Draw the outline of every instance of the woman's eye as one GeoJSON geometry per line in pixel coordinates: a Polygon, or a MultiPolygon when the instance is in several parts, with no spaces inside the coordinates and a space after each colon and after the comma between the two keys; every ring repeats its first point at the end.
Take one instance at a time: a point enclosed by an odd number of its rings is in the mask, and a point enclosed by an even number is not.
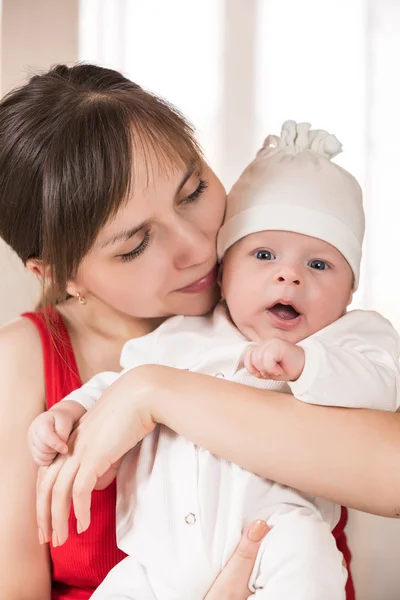
{"type": "Polygon", "coordinates": [[[275,259],[276,257],[270,251],[266,250],[259,250],[255,253],[255,257],[259,260],[265,260],[270,261],[275,259]]]}
{"type": "Polygon", "coordinates": [[[316,270],[325,270],[329,268],[329,266],[325,261],[317,259],[313,260],[308,263],[308,266],[316,270]]]}
{"type": "Polygon", "coordinates": [[[200,178],[198,186],[195,190],[194,192],[187,196],[182,200],[180,204],[189,204],[196,201],[198,199],[199,199],[208,186],[208,184],[205,180],[201,179],[200,178]]]}
{"type": "Polygon", "coordinates": [[[127,262],[132,260],[136,258],[142,254],[144,252],[148,245],[150,240],[150,234],[146,233],[142,241],[136,248],[129,252],[124,254],[120,254],[116,256],[121,259],[122,262],[127,262]]]}

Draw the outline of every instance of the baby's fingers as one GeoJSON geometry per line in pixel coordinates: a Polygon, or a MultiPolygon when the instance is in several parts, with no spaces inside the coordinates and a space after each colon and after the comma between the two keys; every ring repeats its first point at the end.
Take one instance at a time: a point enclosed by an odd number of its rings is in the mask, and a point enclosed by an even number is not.
{"type": "Polygon", "coordinates": [[[271,378],[269,379],[277,378],[281,377],[284,373],[284,372],[281,366],[273,359],[265,361],[265,362],[261,372],[264,378],[271,378]]]}
{"type": "Polygon", "coordinates": [[[259,372],[255,366],[253,360],[254,347],[250,347],[246,352],[243,358],[245,368],[251,375],[256,376],[260,376],[259,372]]]}
{"type": "Polygon", "coordinates": [[[29,445],[30,451],[35,462],[37,464],[40,466],[47,466],[51,464],[57,454],[58,453],[33,436],[31,436],[29,441],[29,445]]]}
{"type": "Polygon", "coordinates": [[[68,447],[64,440],[53,430],[51,430],[46,432],[46,436],[42,439],[47,445],[50,448],[54,450],[58,453],[65,454],[68,452],[68,447]]]}
{"type": "Polygon", "coordinates": [[[32,455],[35,462],[38,466],[43,467],[48,467],[54,460],[54,459],[57,455],[57,453],[48,454],[37,452],[33,452],[32,455]]]}
{"type": "Polygon", "coordinates": [[[268,350],[260,351],[253,359],[256,367],[264,378],[272,378],[281,376],[283,374],[283,370],[273,353],[268,350]]]}
{"type": "Polygon", "coordinates": [[[30,437],[30,441],[33,446],[41,452],[46,453],[52,453],[54,454],[59,453],[64,454],[68,452],[68,445],[53,431],[55,430],[48,429],[41,431],[35,431],[31,432],[30,437]]]}

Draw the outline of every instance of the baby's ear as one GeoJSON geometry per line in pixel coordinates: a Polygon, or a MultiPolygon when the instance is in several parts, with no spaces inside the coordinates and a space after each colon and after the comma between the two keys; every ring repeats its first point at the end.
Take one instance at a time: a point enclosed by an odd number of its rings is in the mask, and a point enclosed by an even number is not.
{"type": "Polygon", "coordinates": [[[353,298],[353,291],[351,291],[350,294],[347,304],[348,307],[352,302],[353,298]]]}

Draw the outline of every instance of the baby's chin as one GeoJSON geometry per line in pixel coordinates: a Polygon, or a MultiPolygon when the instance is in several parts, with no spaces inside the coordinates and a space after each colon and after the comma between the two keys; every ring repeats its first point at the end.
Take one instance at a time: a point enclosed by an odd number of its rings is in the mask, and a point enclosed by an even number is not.
{"type": "Polygon", "coordinates": [[[279,339],[295,344],[301,341],[310,335],[305,327],[303,323],[293,330],[289,331],[284,330],[268,325],[262,324],[255,322],[249,322],[245,324],[235,323],[240,331],[249,341],[257,343],[263,342],[272,339],[279,339]]]}

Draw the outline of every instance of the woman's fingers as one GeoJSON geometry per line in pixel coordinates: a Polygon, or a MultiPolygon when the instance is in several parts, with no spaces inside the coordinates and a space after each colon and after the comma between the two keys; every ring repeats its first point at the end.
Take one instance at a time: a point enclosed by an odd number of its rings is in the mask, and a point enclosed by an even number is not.
{"type": "Polygon", "coordinates": [[[112,464],[108,471],[107,471],[98,479],[94,489],[97,490],[102,490],[109,486],[116,477],[118,473],[122,460],[121,458],[112,464]]]}
{"type": "Polygon", "coordinates": [[[71,506],[71,500],[73,493],[73,487],[75,478],[80,466],[79,461],[73,455],[69,455],[65,459],[61,468],[58,472],[56,480],[52,482],[51,505],[51,515],[52,541],[54,546],[58,546],[64,544],[68,537],[68,525],[71,506]]]}
{"type": "Polygon", "coordinates": [[[52,534],[52,520],[51,516],[52,494],[54,484],[63,465],[63,457],[59,455],[49,467],[40,467],[38,471],[37,486],[37,501],[36,505],[37,519],[37,523],[39,531],[39,539],[41,543],[48,542],[51,540],[52,534]]]}
{"type": "Polygon", "coordinates": [[[269,528],[265,522],[260,520],[253,522],[242,537],[240,542],[233,555],[219,575],[204,600],[246,600],[250,594],[248,584],[262,540],[268,532],[269,528]]]}
{"type": "Polygon", "coordinates": [[[96,473],[89,474],[85,471],[77,458],[73,455],[63,456],[59,455],[49,467],[39,469],[37,488],[37,520],[39,531],[39,538],[43,543],[52,540],[54,547],[64,544],[68,537],[68,524],[71,506],[71,499],[73,498],[76,517],[78,522],[77,529],[79,533],[87,529],[90,523],[90,513],[91,493],[97,481],[96,473]]]}
{"type": "Polygon", "coordinates": [[[99,476],[92,470],[87,470],[81,465],[74,482],[72,495],[73,501],[74,511],[77,521],[77,529],[78,533],[86,531],[90,524],[91,495],[96,485],[99,476]]]}
{"type": "MultiPolygon", "coordinates": [[[[142,385],[144,391],[140,394],[140,376],[136,385],[132,385],[132,374],[125,374],[126,382],[119,380],[104,393],[102,398],[81,420],[68,439],[69,454],[57,456],[53,463],[39,476],[37,497],[37,517],[41,540],[49,541],[53,532],[53,545],[62,545],[68,537],[68,523],[72,498],[79,532],[85,531],[90,523],[90,514],[91,494],[100,478],[115,464],[114,470],[118,468],[118,461],[156,426],[151,418],[147,404],[147,395],[152,391],[147,384],[142,385]],[[135,403],[132,399],[132,389],[135,389],[135,403]]],[[[114,476],[110,471],[103,483],[111,480],[114,476]]]]}

